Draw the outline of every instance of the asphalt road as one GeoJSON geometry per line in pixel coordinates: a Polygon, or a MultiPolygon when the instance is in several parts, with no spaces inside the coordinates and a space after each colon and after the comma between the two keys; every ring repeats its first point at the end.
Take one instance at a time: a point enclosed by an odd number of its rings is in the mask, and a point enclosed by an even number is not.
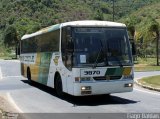
{"type": "MultiPolygon", "coordinates": [[[[17,106],[17,107],[21,112],[26,113],[93,113],[91,114],[98,113],[160,113],[160,93],[158,92],[151,91],[135,86],[133,92],[125,93],[113,94],[112,93],[110,98],[107,98],[107,95],[99,96],[75,97],[69,96],[71,95],[67,95],[62,99],[57,97],[55,93],[54,89],[46,87],[41,85],[33,84],[32,85],[28,83],[27,79],[24,78],[20,76],[20,63],[17,61],[8,61],[0,60],[0,65],[2,76],[0,80],[0,93],[6,93],[10,96],[12,100],[17,106]]],[[[137,79],[142,77],[156,75],[160,74],[160,70],[155,72],[143,72],[135,73],[135,78],[137,79]]]]}

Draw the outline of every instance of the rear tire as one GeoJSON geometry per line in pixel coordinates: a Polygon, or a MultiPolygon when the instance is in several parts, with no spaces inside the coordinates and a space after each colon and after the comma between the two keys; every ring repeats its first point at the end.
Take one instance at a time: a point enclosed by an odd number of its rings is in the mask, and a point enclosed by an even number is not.
{"type": "Polygon", "coordinates": [[[31,75],[30,68],[27,68],[27,78],[29,82],[30,84],[31,82],[31,75]]]}
{"type": "Polygon", "coordinates": [[[64,95],[62,84],[62,82],[61,78],[59,74],[57,74],[55,78],[55,89],[56,93],[58,96],[59,97],[63,97],[64,95]]]}

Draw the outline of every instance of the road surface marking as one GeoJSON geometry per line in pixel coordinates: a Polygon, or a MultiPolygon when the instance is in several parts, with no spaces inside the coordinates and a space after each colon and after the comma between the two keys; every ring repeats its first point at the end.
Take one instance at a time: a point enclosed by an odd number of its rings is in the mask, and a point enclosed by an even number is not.
{"type": "MultiPolygon", "coordinates": [[[[153,91],[148,89],[150,91],[142,90],[144,89],[146,88],[141,87],[144,88],[142,89],[139,89],[134,87],[134,89],[141,92],[148,93],[154,95],[160,95],[160,93],[156,92],[158,93],[154,92],[150,92],[153,91]]],[[[143,77],[139,78],[135,78],[135,82],[136,82],[140,79],[145,78],[145,77],[144,75],[143,77]]],[[[147,77],[151,77],[149,76],[145,76],[147,77]]],[[[155,76],[156,76],[156,75],[155,74],[155,76]]]]}
{"type": "Polygon", "coordinates": [[[10,103],[16,108],[19,113],[23,113],[23,111],[17,106],[15,102],[12,98],[10,94],[11,93],[7,93],[7,96],[10,103]]]}
{"type": "Polygon", "coordinates": [[[148,91],[139,89],[137,88],[135,88],[133,89],[141,92],[148,93],[154,95],[159,95],[160,97],[160,94],[158,93],[148,91]]]}

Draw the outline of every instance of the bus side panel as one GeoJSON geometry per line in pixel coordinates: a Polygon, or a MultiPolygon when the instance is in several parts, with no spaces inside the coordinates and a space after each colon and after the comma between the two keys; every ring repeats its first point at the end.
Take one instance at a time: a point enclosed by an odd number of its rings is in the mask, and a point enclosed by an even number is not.
{"type": "Polygon", "coordinates": [[[21,75],[22,75],[27,78],[27,70],[29,67],[31,75],[31,80],[37,81],[35,80],[39,79],[37,78],[38,74],[38,67],[39,63],[38,62],[39,58],[38,57],[40,56],[34,53],[32,54],[21,54],[21,75]]]}
{"type": "Polygon", "coordinates": [[[31,73],[31,80],[36,81],[37,83],[38,79],[39,66],[40,60],[40,55],[41,54],[37,53],[35,59],[35,63],[34,64],[30,64],[29,66],[31,73]]]}
{"type": "Polygon", "coordinates": [[[59,63],[59,59],[60,55],[59,57],[59,52],[55,52],[52,54],[52,58],[50,59],[50,63],[49,72],[47,86],[54,88],[54,81],[55,73],[56,73],[59,66],[58,67],[59,63]]]}
{"type": "Polygon", "coordinates": [[[64,65],[62,61],[62,58],[59,52],[54,52],[51,59],[50,64],[49,74],[48,79],[47,86],[54,88],[55,73],[58,72],[60,74],[62,82],[63,88],[63,92],[69,93],[68,92],[68,86],[69,86],[71,87],[71,91],[70,92],[74,91],[73,90],[73,86],[70,82],[70,85],[67,85],[67,82],[72,80],[71,75],[72,75],[71,71],[68,70],[64,65]]]}
{"type": "Polygon", "coordinates": [[[46,85],[47,85],[49,73],[50,63],[52,55],[52,53],[48,52],[44,53],[40,53],[40,62],[39,69],[38,78],[38,82],[43,84],[46,85]]]}
{"type": "Polygon", "coordinates": [[[27,67],[26,64],[22,63],[21,64],[21,75],[25,77],[27,77],[27,69],[26,71],[27,67]]]}
{"type": "Polygon", "coordinates": [[[31,76],[31,80],[36,81],[38,81],[38,75],[39,69],[37,65],[30,65],[29,68],[30,66],[31,76]]]}
{"type": "Polygon", "coordinates": [[[41,52],[43,53],[22,54],[21,57],[21,74],[25,77],[27,78],[27,70],[29,67],[31,75],[31,80],[32,80],[39,83],[46,85],[47,85],[49,73],[50,63],[52,55],[52,53],[48,52],[41,52]]]}

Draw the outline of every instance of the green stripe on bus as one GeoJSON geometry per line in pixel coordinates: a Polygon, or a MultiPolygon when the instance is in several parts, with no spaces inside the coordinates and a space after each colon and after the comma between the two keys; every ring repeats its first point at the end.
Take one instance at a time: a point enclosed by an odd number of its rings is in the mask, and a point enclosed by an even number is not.
{"type": "Polygon", "coordinates": [[[106,77],[108,75],[111,76],[113,75],[120,76],[124,73],[123,72],[124,69],[120,67],[121,68],[108,68],[105,74],[106,77]]]}
{"type": "Polygon", "coordinates": [[[106,75],[114,75],[114,74],[116,70],[116,68],[108,68],[105,74],[106,75]]]}
{"type": "Polygon", "coordinates": [[[123,68],[121,67],[119,68],[117,68],[114,75],[119,76],[121,76],[123,73],[123,68]]]}
{"type": "Polygon", "coordinates": [[[47,85],[49,72],[50,65],[50,61],[51,59],[52,53],[47,52],[45,53],[40,53],[40,58],[39,73],[38,82],[43,84],[47,85]]]}

